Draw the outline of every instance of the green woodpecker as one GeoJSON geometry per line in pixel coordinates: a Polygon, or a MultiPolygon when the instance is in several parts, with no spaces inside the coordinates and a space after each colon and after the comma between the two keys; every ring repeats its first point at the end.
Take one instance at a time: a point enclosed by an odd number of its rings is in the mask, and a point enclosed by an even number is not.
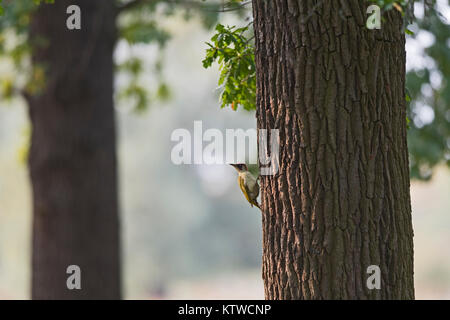
{"type": "Polygon", "coordinates": [[[253,204],[260,209],[261,209],[257,201],[257,198],[259,194],[259,185],[257,181],[253,175],[249,172],[246,164],[231,164],[238,172],[238,181],[240,188],[244,194],[248,202],[249,202],[253,208],[253,204]]]}

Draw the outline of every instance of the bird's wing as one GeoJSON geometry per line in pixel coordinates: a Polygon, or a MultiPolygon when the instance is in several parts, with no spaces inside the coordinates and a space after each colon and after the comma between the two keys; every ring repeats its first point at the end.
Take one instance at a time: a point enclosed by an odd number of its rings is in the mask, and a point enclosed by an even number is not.
{"type": "Polygon", "coordinates": [[[249,190],[245,184],[243,178],[239,176],[238,179],[238,181],[240,188],[244,194],[248,202],[252,203],[252,201],[249,196],[249,190]]]}
{"type": "Polygon", "coordinates": [[[250,173],[246,176],[247,178],[247,183],[250,191],[249,196],[253,201],[255,201],[259,194],[259,185],[257,181],[254,176],[250,173]]]}
{"type": "Polygon", "coordinates": [[[255,202],[260,192],[260,187],[257,179],[255,181],[254,196],[255,202]]]}

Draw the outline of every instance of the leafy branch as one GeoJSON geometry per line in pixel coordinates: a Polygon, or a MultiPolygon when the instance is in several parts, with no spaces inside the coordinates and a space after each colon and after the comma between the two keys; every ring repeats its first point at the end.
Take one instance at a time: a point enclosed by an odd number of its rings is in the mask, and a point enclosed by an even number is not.
{"type": "Polygon", "coordinates": [[[220,75],[218,83],[222,89],[221,98],[221,107],[231,106],[232,110],[237,110],[239,105],[248,110],[255,110],[256,94],[256,77],[254,53],[254,48],[251,42],[253,37],[248,38],[244,34],[249,30],[250,24],[241,28],[226,26],[219,24],[216,27],[216,32],[211,41],[206,43],[209,47],[206,51],[206,56],[203,62],[203,68],[210,68],[215,61],[219,64],[220,71],[220,75]]]}

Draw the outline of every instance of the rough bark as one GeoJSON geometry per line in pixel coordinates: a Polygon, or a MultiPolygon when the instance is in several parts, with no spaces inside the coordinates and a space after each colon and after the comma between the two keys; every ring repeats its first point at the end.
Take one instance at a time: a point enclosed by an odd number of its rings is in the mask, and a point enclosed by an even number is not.
{"type": "Polygon", "coordinates": [[[393,9],[385,15],[381,30],[369,30],[365,27],[367,3],[360,1],[253,0],[256,43],[257,86],[257,128],[280,129],[280,168],[278,174],[261,178],[263,217],[263,275],[266,299],[414,299],[413,268],[413,235],[410,203],[408,157],[406,133],[405,78],[405,41],[401,15],[393,9]],[[369,265],[378,265],[381,270],[381,290],[369,290],[365,284],[369,276],[366,272],[369,265]]]}
{"type": "Polygon", "coordinates": [[[115,136],[115,124],[113,102],[113,51],[116,35],[114,1],[106,0],[59,0],[50,5],[42,4],[32,16],[30,39],[32,46],[32,64],[45,68],[45,84],[42,92],[29,98],[29,112],[32,125],[32,133],[29,166],[33,195],[32,299],[120,299],[119,236],[115,136]],[[81,30],[68,30],[66,26],[66,7],[75,3],[81,7],[81,30]],[[68,276],[65,271],[69,265],[78,265],[81,269],[81,290],[68,290],[66,283],[68,276]]]}

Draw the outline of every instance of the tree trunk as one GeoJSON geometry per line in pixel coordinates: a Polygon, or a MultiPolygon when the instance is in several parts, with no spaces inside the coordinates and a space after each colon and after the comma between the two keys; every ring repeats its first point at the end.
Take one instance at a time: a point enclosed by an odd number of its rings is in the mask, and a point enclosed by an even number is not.
{"type": "Polygon", "coordinates": [[[59,0],[50,5],[42,4],[32,16],[30,39],[32,46],[32,66],[45,68],[45,84],[41,92],[29,97],[29,112],[32,125],[32,133],[29,165],[33,194],[32,299],[120,299],[119,235],[115,124],[113,102],[113,52],[116,36],[114,1],[106,0],[59,0]],[[66,26],[67,8],[71,3],[81,7],[81,30],[68,30],[66,26]],[[65,273],[69,264],[81,267],[81,290],[69,290],[65,282],[70,275],[65,273]]]}
{"type": "Polygon", "coordinates": [[[367,3],[358,1],[253,0],[256,43],[257,90],[257,114],[258,128],[279,129],[280,141],[280,168],[278,174],[261,178],[263,214],[263,275],[266,299],[414,299],[413,268],[413,235],[410,202],[408,156],[406,137],[405,76],[405,41],[401,15],[395,9],[385,13],[381,30],[369,30],[365,27],[367,3]],[[368,277],[367,268],[371,265],[379,266],[381,273],[381,288],[370,290],[366,285],[368,277]]]}

